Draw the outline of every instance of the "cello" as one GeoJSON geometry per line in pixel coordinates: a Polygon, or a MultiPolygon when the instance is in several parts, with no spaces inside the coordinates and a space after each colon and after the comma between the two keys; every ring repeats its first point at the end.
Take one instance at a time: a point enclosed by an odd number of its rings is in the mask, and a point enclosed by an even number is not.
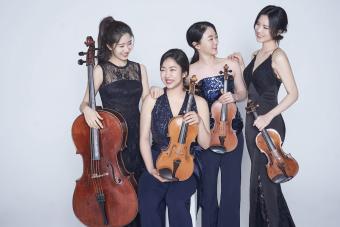
{"type": "MultiPolygon", "coordinates": [[[[171,119],[168,124],[168,136],[170,137],[170,141],[168,146],[166,150],[162,150],[158,157],[156,161],[156,167],[161,177],[170,181],[185,181],[193,174],[194,166],[193,156],[190,152],[190,147],[191,143],[195,140],[198,134],[198,125],[196,124],[190,125],[184,122],[183,117],[180,115],[171,119]]],[[[191,108],[194,97],[195,91],[195,83],[197,79],[195,75],[193,75],[190,80],[189,91],[189,96],[187,105],[185,113],[189,112],[191,108]]]]}
{"type": "MultiPolygon", "coordinates": [[[[117,227],[123,226],[129,223],[136,217],[137,213],[138,205],[134,179],[125,169],[121,157],[121,151],[126,146],[127,132],[127,126],[125,120],[119,113],[112,110],[105,109],[97,110],[103,119],[102,123],[104,127],[101,129],[89,128],[86,122],[83,114],[77,117],[72,126],[72,137],[78,154],[82,155],[83,161],[83,175],[77,180],[73,196],[73,209],[76,216],[81,222],[87,226],[96,227],[102,226],[117,227]]],[[[96,48],[92,37],[87,36],[85,43],[88,48],[86,55],[86,61],[79,60],[78,64],[86,63],[88,71],[89,101],[89,105],[93,110],[96,107],[93,74],[94,61],[96,48]]],[[[78,55],[85,55],[81,51],[78,55]]]]}
{"type": "MultiPolygon", "coordinates": [[[[279,133],[274,129],[264,129],[256,136],[255,140],[256,144],[260,151],[266,155],[268,161],[266,165],[267,172],[268,176],[272,182],[277,183],[283,183],[288,181],[292,179],[297,173],[299,169],[299,166],[296,160],[290,154],[286,154],[283,150],[281,146],[282,144],[282,140],[279,133]]],[[[247,113],[253,113],[254,118],[257,119],[258,115],[256,111],[257,106],[252,100],[248,100],[248,103],[246,109],[247,113]]]]}
{"type": "MultiPolygon", "coordinates": [[[[211,131],[211,135],[210,148],[213,152],[221,154],[233,151],[237,147],[238,141],[237,136],[235,131],[232,127],[232,120],[234,119],[237,112],[237,108],[235,103],[222,104],[217,100],[212,104],[211,109],[211,114],[214,121],[214,126],[211,131]]],[[[228,82],[233,79],[228,70],[229,68],[227,64],[224,67],[224,86],[223,90],[225,94],[228,90],[228,82]]]]}

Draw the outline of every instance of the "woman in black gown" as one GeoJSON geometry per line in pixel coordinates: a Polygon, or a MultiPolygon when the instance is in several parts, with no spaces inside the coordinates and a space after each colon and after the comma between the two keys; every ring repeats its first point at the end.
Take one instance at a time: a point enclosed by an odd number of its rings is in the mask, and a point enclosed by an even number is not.
{"type": "MultiPolygon", "coordinates": [[[[149,92],[148,80],[145,67],[138,63],[129,60],[128,57],[133,48],[133,34],[131,28],[125,23],[120,21],[116,21],[111,17],[106,17],[101,22],[99,27],[98,46],[100,49],[98,52],[98,64],[94,69],[94,79],[95,93],[99,90],[102,102],[104,108],[112,109],[120,113],[126,121],[128,128],[127,146],[122,153],[124,164],[127,170],[132,173],[133,172],[137,182],[144,166],[139,149],[139,118],[140,120],[139,105],[140,99],[145,97],[149,92]]],[[[80,110],[84,115],[87,123],[90,127],[97,128],[103,128],[100,115],[89,107],[89,96],[87,87],[84,98],[80,106],[80,110]]],[[[140,226],[138,217],[128,226],[140,226]]]]}
{"type": "MultiPolygon", "coordinates": [[[[268,177],[265,166],[267,162],[266,156],[260,152],[255,143],[255,138],[259,131],[265,128],[272,128],[278,131],[283,141],[285,137],[285,125],[281,113],[290,107],[298,99],[298,91],[288,59],[284,51],[278,47],[279,41],[283,38],[282,33],[286,32],[288,21],[286,13],[281,7],[273,6],[267,6],[261,10],[256,19],[254,25],[256,40],[262,44],[261,49],[255,52],[252,60],[244,70],[244,77],[248,92],[248,98],[260,105],[257,110],[259,117],[254,121],[252,114],[247,114],[245,130],[246,142],[251,160],[250,197],[250,206],[249,227],[290,227],[295,226],[282,193],[280,184],[273,183],[268,177]],[[287,92],[285,97],[278,103],[277,95],[282,82],[287,92]]],[[[235,53],[230,57],[239,63],[244,67],[243,59],[239,53],[235,53]]]]}

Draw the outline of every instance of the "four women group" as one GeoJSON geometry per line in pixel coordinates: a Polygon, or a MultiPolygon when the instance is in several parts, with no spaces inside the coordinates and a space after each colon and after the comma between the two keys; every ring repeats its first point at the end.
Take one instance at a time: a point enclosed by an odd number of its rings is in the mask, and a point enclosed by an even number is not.
{"type": "MultiPolygon", "coordinates": [[[[235,53],[226,58],[217,58],[218,37],[215,26],[208,22],[198,22],[189,27],[186,35],[189,46],[195,50],[190,63],[185,53],[178,49],[172,49],[163,54],[160,61],[160,75],[165,88],[154,88],[150,91],[145,66],[127,59],[133,48],[133,33],[128,25],[109,17],[103,19],[100,25],[98,40],[99,50],[98,64],[94,70],[94,78],[95,92],[99,90],[104,108],[114,109],[122,114],[128,125],[127,148],[122,152],[124,164],[128,171],[133,172],[138,182],[139,216],[127,226],[160,227],[165,226],[165,210],[167,206],[170,227],[192,227],[190,212],[190,197],[200,188],[199,204],[202,209],[202,227],[232,227],[240,226],[240,200],[241,166],[243,147],[243,124],[239,110],[231,125],[236,132],[238,141],[237,147],[231,152],[220,154],[209,149],[210,131],[214,124],[209,110],[216,100],[223,104],[239,102],[248,97],[259,104],[258,112],[259,116],[256,120],[250,115],[246,115],[245,130],[246,142],[251,161],[250,198],[250,207],[249,226],[264,227],[295,226],[284,198],[279,184],[275,184],[268,178],[265,167],[267,160],[264,154],[261,154],[255,143],[255,138],[259,131],[266,127],[276,129],[284,140],[285,126],[281,113],[296,101],[298,92],[288,60],[283,50],[277,46],[282,38],[282,33],[286,32],[288,22],[286,13],[281,7],[268,6],[261,10],[255,20],[254,27],[256,39],[263,46],[254,53],[252,60],[246,68],[240,53],[235,53]],[[189,125],[198,124],[197,146],[191,146],[196,159],[195,164],[202,174],[195,174],[185,181],[169,181],[162,177],[155,167],[156,160],[162,149],[169,145],[168,126],[170,119],[178,115],[183,115],[183,121],[189,125]],[[194,96],[191,111],[184,112],[190,95],[184,89],[185,82],[191,75],[197,75],[199,93],[194,96]],[[234,80],[228,84],[228,92],[223,92],[224,78],[221,72],[226,63],[231,70],[234,80]],[[219,204],[217,197],[217,179],[219,169],[221,173],[221,194],[219,204]],[[282,82],[287,94],[278,104],[277,95],[282,82]],[[143,102],[140,115],[139,111],[139,101],[143,102]],[[150,135],[152,135],[152,146],[150,142],[150,135]]],[[[88,90],[79,109],[84,113],[86,121],[90,127],[103,128],[100,115],[88,106],[88,90]]]]}

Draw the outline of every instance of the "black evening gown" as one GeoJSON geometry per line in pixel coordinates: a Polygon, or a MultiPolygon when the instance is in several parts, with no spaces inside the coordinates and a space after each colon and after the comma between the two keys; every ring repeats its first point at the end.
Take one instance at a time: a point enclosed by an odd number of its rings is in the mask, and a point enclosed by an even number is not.
{"type": "MultiPolygon", "coordinates": [[[[281,190],[280,184],[273,183],[269,178],[266,171],[267,157],[256,147],[255,138],[259,132],[257,128],[253,126],[254,118],[252,114],[247,114],[246,118],[245,135],[247,148],[250,156],[251,162],[250,191],[250,202],[249,227],[294,227],[295,225],[290,214],[289,210],[281,190]]],[[[277,97],[281,82],[276,76],[272,68],[272,54],[267,59],[254,70],[256,55],[244,71],[244,77],[248,92],[248,98],[259,104],[257,111],[259,115],[265,114],[278,105],[278,101],[277,97]]],[[[285,138],[285,124],[281,115],[277,115],[266,128],[274,128],[280,135],[283,141],[285,138]]]]}

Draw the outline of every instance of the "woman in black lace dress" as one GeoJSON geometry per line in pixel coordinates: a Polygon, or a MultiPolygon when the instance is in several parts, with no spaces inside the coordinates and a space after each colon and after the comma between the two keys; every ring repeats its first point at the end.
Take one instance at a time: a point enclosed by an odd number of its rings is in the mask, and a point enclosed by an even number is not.
{"type": "MultiPolygon", "coordinates": [[[[259,104],[257,111],[259,116],[255,121],[251,114],[247,114],[245,132],[247,146],[251,160],[250,199],[250,212],[249,227],[291,227],[295,226],[284,198],[281,189],[280,184],[273,183],[268,177],[265,166],[267,162],[266,156],[260,152],[255,143],[255,138],[259,131],[265,128],[272,128],[278,131],[283,141],[285,137],[285,125],[281,113],[290,107],[298,99],[298,91],[288,59],[284,51],[278,47],[279,41],[283,38],[282,33],[286,32],[288,22],[286,13],[281,7],[273,6],[268,6],[261,10],[256,19],[254,25],[256,40],[262,44],[261,49],[255,52],[252,60],[244,70],[244,77],[248,92],[248,98],[259,104]],[[288,94],[278,103],[277,96],[282,82],[288,94]]],[[[239,53],[235,53],[230,57],[240,63],[244,69],[243,59],[239,53]]]]}
{"type": "MultiPolygon", "coordinates": [[[[149,88],[146,70],[144,66],[128,59],[129,55],[133,48],[133,34],[130,27],[122,21],[116,21],[111,17],[106,17],[100,23],[98,39],[98,46],[100,50],[98,53],[98,64],[94,69],[94,79],[95,93],[99,90],[102,102],[103,108],[113,109],[121,114],[127,122],[128,130],[127,147],[122,153],[124,164],[127,170],[132,173],[133,172],[137,182],[144,166],[139,149],[139,120],[140,116],[139,109],[139,101],[149,93],[149,88]]],[[[103,128],[100,115],[89,107],[89,96],[87,87],[80,109],[84,113],[87,124],[91,127],[96,128],[103,128]]],[[[139,226],[139,217],[128,226],[139,226]]]]}

